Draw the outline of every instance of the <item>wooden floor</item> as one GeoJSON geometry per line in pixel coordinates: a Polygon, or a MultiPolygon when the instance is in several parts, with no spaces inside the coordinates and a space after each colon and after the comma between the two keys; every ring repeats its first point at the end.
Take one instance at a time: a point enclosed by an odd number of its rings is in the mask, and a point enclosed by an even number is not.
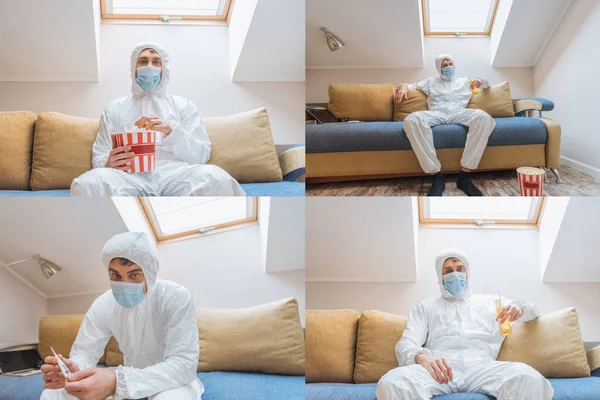
{"type": "MultiPolygon", "coordinates": [[[[306,196],[423,196],[427,194],[431,184],[431,177],[415,177],[334,183],[306,184],[306,196]]],[[[551,171],[547,170],[549,182],[545,184],[544,191],[545,196],[600,196],[600,181],[567,166],[560,167],[560,173],[563,183],[556,183],[554,175],[551,171]]],[[[516,171],[501,171],[473,173],[473,181],[485,196],[519,196],[519,189],[516,171]]],[[[458,174],[445,176],[446,183],[445,196],[464,196],[463,192],[455,186],[458,174]]]]}

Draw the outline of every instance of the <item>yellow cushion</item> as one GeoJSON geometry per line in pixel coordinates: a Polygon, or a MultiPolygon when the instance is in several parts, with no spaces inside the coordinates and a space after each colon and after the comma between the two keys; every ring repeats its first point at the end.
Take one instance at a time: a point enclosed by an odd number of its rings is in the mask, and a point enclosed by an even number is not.
{"type": "Polygon", "coordinates": [[[351,383],[353,378],[357,332],[359,316],[359,312],[352,310],[306,310],[306,382],[332,382],[351,383]]]}
{"type": "MultiPolygon", "coordinates": [[[[53,354],[50,348],[52,346],[56,353],[62,355],[66,358],[69,358],[71,349],[79,330],[80,326],[84,319],[84,315],[55,315],[53,316],[47,316],[41,319],[39,325],[39,337],[38,352],[42,359],[53,354]]],[[[99,361],[100,365],[105,363],[104,354],[99,361]]]]}
{"type": "Polygon", "coordinates": [[[232,371],[290,375],[304,375],[305,359],[305,345],[297,301],[292,298],[244,309],[198,309],[196,313],[198,322],[200,345],[200,357],[198,363],[198,372],[221,371],[232,371]]]}
{"type": "Polygon", "coordinates": [[[493,117],[514,117],[515,115],[514,108],[510,91],[510,87],[508,81],[500,84],[492,86],[487,89],[478,89],[478,94],[474,95],[468,105],[468,108],[476,109],[480,109],[486,112],[493,117]]]}
{"type": "Polygon", "coordinates": [[[73,179],[91,169],[92,149],[99,127],[99,120],[77,117],[51,112],[39,113],[36,123],[31,178],[30,185],[32,190],[63,189],[69,189],[73,179]]]}
{"type": "Polygon", "coordinates": [[[377,382],[386,373],[392,369],[398,367],[398,364],[395,353],[395,345],[401,337],[407,324],[407,318],[404,316],[391,314],[378,311],[366,311],[361,314],[358,325],[358,331],[356,349],[356,357],[354,371],[354,383],[368,383],[377,382]]]}
{"type": "Polygon", "coordinates": [[[391,121],[393,117],[393,108],[395,88],[394,84],[346,84],[338,83],[329,85],[329,100],[328,109],[335,117],[340,118],[346,117],[353,120],[368,121],[391,121]]]}
{"type": "Polygon", "coordinates": [[[106,366],[116,366],[123,365],[123,354],[120,350],[118,343],[114,337],[111,337],[106,347],[105,352],[106,362],[106,366]]]}
{"type": "Polygon", "coordinates": [[[424,93],[418,90],[413,90],[407,92],[408,99],[403,98],[400,104],[396,104],[394,101],[394,110],[393,121],[402,121],[410,114],[417,111],[423,111],[428,110],[427,97],[424,93]]]}
{"type": "Polygon", "coordinates": [[[268,114],[265,108],[258,109],[230,116],[206,118],[203,121],[212,143],[211,157],[207,163],[216,165],[224,169],[235,179],[240,183],[263,182],[274,182],[282,180],[282,174],[273,138],[268,114]]]}
{"type": "Polygon", "coordinates": [[[31,170],[31,162],[34,130],[36,118],[36,114],[29,112],[0,112],[0,189],[28,190],[31,170]]]}
{"type": "Polygon", "coordinates": [[[513,333],[505,338],[499,354],[497,360],[502,361],[516,361],[526,363],[534,368],[547,378],[570,378],[590,376],[590,371],[583,343],[577,314],[575,308],[569,308],[541,316],[534,320],[522,323],[518,322],[513,324],[513,333]]]}

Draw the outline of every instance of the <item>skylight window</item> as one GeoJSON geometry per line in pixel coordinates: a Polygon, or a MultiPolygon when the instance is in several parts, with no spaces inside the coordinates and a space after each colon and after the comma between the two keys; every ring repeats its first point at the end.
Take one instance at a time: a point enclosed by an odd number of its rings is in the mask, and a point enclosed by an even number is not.
{"type": "Polygon", "coordinates": [[[229,16],[232,0],[101,0],[102,18],[110,20],[152,20],[164,22],[195,20],[202,20],[227,22],[229,16]]]}
{"type": "Polygon", "coordinates": [[[149,197],[141,199],[142,206],[156,236],[159,241],[186,236],[207,233],[257,222],[257,199],[250,197],[191,197],[173,198],[149,197]]]}
{"type": "Polygon", "coordinates": [[[487,35],[489,36],[494,22],[499,0],[422,0],[423,8],[424,31],[425,35],[450,35],[454,36],[471,35],[487,35]]]}
{"type": "Polygon", "coordinates": [[[504,197],[492,198],[449,198],[419,198],[419,204],[420,222],[425,223],[448,224],[469,224],[479,226],[499,224],[504,225],[539,225],[544,198],[525,197],[519,198],[508,198],[504,197]]]}

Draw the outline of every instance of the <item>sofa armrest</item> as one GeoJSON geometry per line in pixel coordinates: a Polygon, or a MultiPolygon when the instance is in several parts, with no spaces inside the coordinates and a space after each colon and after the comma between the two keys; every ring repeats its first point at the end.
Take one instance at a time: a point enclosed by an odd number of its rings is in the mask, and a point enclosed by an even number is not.
{"type": "Polygon", "coordinates": [[[283,181],[303,182],[305,178],[305,145],[295,145],[283,151],[279,156],[279,160],[283,175],[283,181]]]}
{"type": "Polygon", "coordinates": [[[559,123],[551,119],[543,117],[545,118],[539,118],[545,123],[547,130],[548,137],[546,144],[546,168],[555,169],[560,168],[560,159],[561,137],[561,127],[559,123]]]}
{"type": "Polygon", "coordinates": [[[529,110],[535,110],[539,111],[541,117],[543,111],[552,111],[554,108],[554,103],[548,99],[537,97],[533,97],[531,98],[526,98],[517,100],[514,104],[515,110],[515,114],[518,116],[525,116],[529,110]]]}
{"type": "Polygon", "coordinates": [[[600,345],[596,345],[591,349],[587,352],[587,357],[591,372],[592,375],[600,377],[600,345]]]}

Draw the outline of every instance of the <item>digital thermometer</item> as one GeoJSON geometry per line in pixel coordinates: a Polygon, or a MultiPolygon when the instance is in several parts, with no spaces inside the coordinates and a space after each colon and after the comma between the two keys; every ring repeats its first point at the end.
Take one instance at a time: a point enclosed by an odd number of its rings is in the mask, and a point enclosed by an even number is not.
{"type": "Polygon", "coordinates": [[[65,377],[71,374],[71,372],[65,364],[58,356],[52,347],[51,348],[51,349],[58,362],[59,367],[61,371],[65,377]]]}

